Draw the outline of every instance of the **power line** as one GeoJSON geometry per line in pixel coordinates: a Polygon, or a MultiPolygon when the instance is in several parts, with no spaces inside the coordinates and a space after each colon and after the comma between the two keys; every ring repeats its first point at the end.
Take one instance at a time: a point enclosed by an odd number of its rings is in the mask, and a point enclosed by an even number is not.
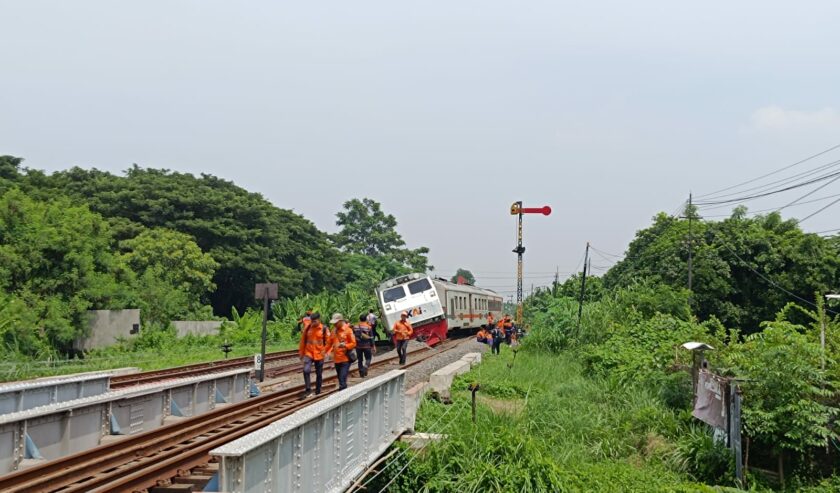
{"type": "MultiPolygon", "coordinates": [[[[806,201],[796,203],[796,204],[785,206],[786,207],[796,207],[813,203],[819,202],[836,197],[840,197],[840,194],[833,194],[806,201]]],[[[777,208],[769,208],[752,211],[748,211],[748,215],[757,215],[766,212],[778,211],[782,208],[777,208]]],[[[710,218],[731,217],[731,214],[718,214],[714,215],[702,215],[702,218],[710,218]]],[[[730,207],[728,206],[721,206],[719,207],[714,207],[708,209],[710,210],[725,207],[730,207]]]]}
{"type": "Polygon", "coordinates": [[[796,166],[815,158],[823,155],[836,149],[840,148],[840,143],[825,150],[792,164],[753,179],[713,192],[698,196],[698,198],[703,197],[708,197],[719,194],[719,193],[731,190],[738,187],[769,177],[796,166]]]}
{"type": "Polygon", "coordinates": [[[840,160],[836,160],[817,167],[810,170],[777,180],[761,185],[745,189],[735,192],[718,196],[710,199],[718,200],[736,195],[741,195],[748,192],[757,192],[766,191],[784,185],[795,182],[800,179],[817,174],[819,172],[836,166],[840,164],[840,160]]]}
{"type": "Polygon", "coordinates": [[[749,196],[732,199],[717,201],[709,201],[697,204],[701,206],[709,205],[728,204],[743,202],[776,194],[799,188],[831,178],[840,176],[840,171],[835,171],[816,178],[780,189],[765,192],[749,196]]]}
{"type": "Polygon", "coordinates": [[[837,203],[840,202],[840,198],[838,198],[827,205],[812,213],[804,218],[803,218],[798,221],[800,224],[806,220],[816,215],[832,206],[837,203]]]}
{"type": "Polygon", "coordinates": [[[777,212],[794,205],[803,199],[824,188],[834,182],[840,179],[840,176],[839,176],[823,184],[798,198],[784,206],[777,209],[777,212]]]}

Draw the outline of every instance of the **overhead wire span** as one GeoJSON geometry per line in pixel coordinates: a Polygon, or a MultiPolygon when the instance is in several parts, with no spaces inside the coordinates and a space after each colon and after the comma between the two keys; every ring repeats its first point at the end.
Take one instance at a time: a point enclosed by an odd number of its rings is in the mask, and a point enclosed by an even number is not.
{"type": "Polygon", "coordinates": [[[840,165],[840,160],[835,160],[812,169],[801,173],[777,180],[761,185],[745,189],[732,193],[710,198],[709,200],[718,200],[736,195],[742,195],[748,192],[758,192],[767,191],[777,187],[779,187],[816,174],[820,172],[840,165]]]}
{"type": "Polygon", "coordinates": [[[810,185],[828,179],[840,176],[840,171],[833,171],[833,172],[793,185],[779,189],[764,192],[749,196],[732,199],[717,201],[708,201],[695,204],[699,206],[725,204],[730,204],[743,202],[769,196],[810,185]]]}
{"type": "MultiPolygon", "coordinates": [[[[796,207],[823,201],[840,196],[840,194],[833,194],[810,200],[799,202],[795,204],[787,206],[785,207],[796,207]]],[[[782,209],[774,207],[772,208],[761,209],[747,212],[748,215],[757,215],[766,212],[772,212],[779,211],[782,209]]],[[[731,217],[731,214],[725,214],[705,215],[701,215],[702,218],[714,218],[731,217]]],[[[720,207],[709,208],[711,209],[715,209],[720,207]]]]}
{"type": "Polygon", "coordinates": [[[801,201],[802,199],[806,198],[811,195],[824,188],[834,182],[840,179],[840,175],[831,180],[810,191],[791,202],[781,207],[776,210],[777,212],[794,205],[801,201]]]}
{"type": "Polygon", "coordinates": [[[781,172],[799,165],[830,152],[836,149],[840,148],[840,143],[827,149],[796,162],[761,176],[712,192],[698,196],[698,198],[708,197],[719,194],[722,192],[728,191],[736,188],[777,174],[781,172]]]}
{"type": "Polygon", "coordinates": [[[837,203],[840,202],[840,198],[838,198],[830,203],[814,212],[803,218],[798,220],[800,224],[810,218],[822,212],[837,203]]]}

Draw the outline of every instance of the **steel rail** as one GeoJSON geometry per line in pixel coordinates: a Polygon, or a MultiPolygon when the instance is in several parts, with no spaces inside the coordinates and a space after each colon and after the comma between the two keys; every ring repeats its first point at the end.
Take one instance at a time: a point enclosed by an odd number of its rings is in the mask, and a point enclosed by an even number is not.
{"type": "MultiPolygon", "coordinates": [[[[171,378],[180,378],[203,374],[209,372],[214,372],[253,365],[253,357],[242,357],[226,360],[219,360],[158,370],[129,374],[112,376],[110,387],[113,389],[153,382],[171,378]]],[[[292,350],[266,354],[266,361],[275,361],[295,357],[299,354],[297,350],[292,350]]]]}
{"type": "MultiPolygon", "coordinates": [[[[209,451],[218,446],[257,430],[333,392],[337,378],[335,375],[324,378],[324,383],[328,390],[315,399],[300,400],[299,396],[303,389],[302,385],[243,401],[143,433],[132,435],[118,441],[24,469],[0,478],[0,492],[40,492],[59,491],[64,492],[144,491],[193,468],[208,464],[210,460],[209,451]]],[[[435,352],[430,347],[414,350],[410,354],[420,356],[402,367],[413,366],[458,344],[458,340],[447,340],[440,344],[435,352]]],[[[397,354],[373,362],[372,367],[384,366],[397,359],[397,354]]]]}

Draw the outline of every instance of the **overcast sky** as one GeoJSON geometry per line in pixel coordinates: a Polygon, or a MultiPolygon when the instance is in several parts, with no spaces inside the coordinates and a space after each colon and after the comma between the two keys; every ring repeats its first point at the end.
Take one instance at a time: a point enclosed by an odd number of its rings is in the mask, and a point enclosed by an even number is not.
{"type": "MultiPolygon", "coordinates": [[[[450,275],[459,265],[473,270],[482,284],[506,293],[515,285],[515,223],[508,206],[519,199],[527,206],[552,205],[554,215],[525,218],[526,286],[546,284],[557,267],[563,277],[579,266],[586,240],[604,251],[620,254],[657,211],[673,212],[691,191],[701,194],[749,179],[840,143],[840,1],[674,1],[373,1],[307,2],[0,0],[0,153],[25,157],[27,166],[52,171],[76,165],[118,172],[133,164],[221,176],[307,217],[324,230],[335,231],[334,214],[348,198],[369,196],[398,218],[400,231],[411,247],[427,245],[440,274],[450,275]]],[[[839,227],[840,204],[802,224],[811,232],[839,227]]],[[[819,203],[785,210],[800,218],[820,207],[819,203]]],[[[806,166],[840,159],[837,151],[806,166]]],[[[822,191],[840,193],[840,182],[822,191]]],[[[781,197],[760,206],[784,205],[781,197]]]]}

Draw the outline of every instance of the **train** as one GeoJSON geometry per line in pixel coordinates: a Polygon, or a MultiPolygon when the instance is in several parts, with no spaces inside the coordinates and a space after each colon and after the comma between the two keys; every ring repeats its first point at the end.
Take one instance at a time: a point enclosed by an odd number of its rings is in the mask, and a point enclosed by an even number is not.
{"type": "Polygon", "coordinates": [[[380,284],[376,290],[376,296],[380,306],[381,320],[390,329],[399,319],[403,311],[408,312],[408,319],[414,329],[414,336],[432,345],[447,338],[448,333],[453,330],[475,328],[485,324],[488,312],[497,320],[503,315],[503,297],[494,291],[470,285],[453,283],[441,278],[434,278],[426,274],[413,273],[387,280],[380,284]]]}

